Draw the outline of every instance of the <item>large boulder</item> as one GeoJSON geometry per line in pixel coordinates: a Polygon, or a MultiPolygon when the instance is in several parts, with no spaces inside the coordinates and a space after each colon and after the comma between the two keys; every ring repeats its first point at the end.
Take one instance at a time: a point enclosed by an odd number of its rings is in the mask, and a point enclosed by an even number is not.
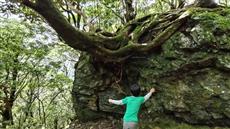
{"type": "Polygon", "coordinates": [[[149,101],[144,104],[142,111],[150,117],[156,117],[156,115],[164,115],[193,124],[204,124],[230,126],[230,9],[192,9],[193,13],[191,17],[182,28],[175,33],[167,42],[163,44],[161,51],[156,52],[150,56],[133,57],[121,63],[107,63],[100,61],[89,55],[83,53],[79,61],[76,65],[75,79],[72,92],[74,105],[75,110],[78,118],[82,120],[90,120],[113,115],[121,115],[125,108],[124,106],[120,106],[110,105],[107,101],[108,98],[119,99],[130,94],[128,88],[130,84],[137,83],[142,87],[142,96],[152,87],[156,88],[157,92],[149,101]]]}

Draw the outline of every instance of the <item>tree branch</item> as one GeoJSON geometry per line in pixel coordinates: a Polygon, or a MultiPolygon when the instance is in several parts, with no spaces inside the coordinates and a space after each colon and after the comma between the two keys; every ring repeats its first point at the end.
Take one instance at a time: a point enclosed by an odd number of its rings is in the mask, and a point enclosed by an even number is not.
{"type": "Polygon", "coordinates": [[[194,5],[198,7],[210,8],[214,8],[219,6],[218,5],[215,1],[216,0],[195,0],[194,5]]]}
{"type": "Polygon", "coordinates": [[[190,13],[189,11],[185,11],[183,14],[174,21],[173,21],[171,25],[160,34],[153,40],[149,43],[140,44],[136,43],[129,42],[129,44],[117,50],[112,51],[107,49],[105,50],[107,54],[113,57],[125,57],[137,54],[145,53],[149,52],[158,48],[174,34],[186,20],[189,15],[190,17],[190,13]]]}
{"type": "Polygon", "coordinates": [[[36,3],[34,3],[29,0],[23,0],[22,3],[22,4],[26,5],[26,6],[31,8],[34,9],[36,8],[36,3]]]}
{"type": "Polygon", "coordinates": [[[123,4],[124,2],[124,7],[126,11],[125,16],[126,22],[128,22],[134,19],[135,19],[136,15],[134,8],[132,6],[133,0],[123,0],[125,1],[122,0],[123,4]]]}
{"type": "MultiPolygon", "coordinates": [[[[28,0],[24,0],[24,6],[25,5],[33,9],[43,16],[50,25],[69,46],[77,50],[85,51],[93,55],[93,56],[101,58],[108,61],[108,60],[117,61],[124,60],[130,56],[134,54],[139,54],[149,52],[157,48],[162,45],[165,41],[173,35],[184,22],[187,16],[179,18],[172,22],[172,24],[168,27],[151,42],[144,44],[138,44],[138,42],[134,42],[131,38],[129,34],[134,30],[136,25],[133,27],[132,23],[128,23],[117,35],[112,37],[108,37],[95,33],[90,33],[82,32],[73,27],[65,18],[61,13],[54,5],[53,0],[37,0],[34,6],[25,2],[28,2],[28,0]]],[[[131,10],[130,15],[132,14],[134,10],[131,10]]],[[[126,2],[133,2],[130,0],[126,2]]],[[[125,3],[130,5],[131,7],[130,3],[125,3]]]]}
{"type": "Polygon", "coordinates": [[[37,6],[30,6],[32,5],[28,3],[28,0],[24,0],[23,3],[25,5],[33,9],[43,16],[53,29],[62,37],[66,44],[67,44],[73,48],[79,50],[83,51],[87,51],[92,54],[100,55],[101,52],[98,50],[98,46],[101,47],[100,45],[104,45],[101,43],[105,42],[102,40],[109,40],[96,35],[83,32],[82,32],[74,28],[64,17],[59,10],[55,7],[53,2],[50,0],[37,0],[36,5],[37,6]]]}

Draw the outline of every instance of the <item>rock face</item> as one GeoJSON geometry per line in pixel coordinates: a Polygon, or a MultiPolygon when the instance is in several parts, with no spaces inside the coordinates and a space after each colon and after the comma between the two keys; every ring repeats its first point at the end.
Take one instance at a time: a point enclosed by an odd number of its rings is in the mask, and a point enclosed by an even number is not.
{"type": "Polygon", "coordinates": [[[90,120],[112,115],[121,114],[125,108],[124,106],[118,106],[110,105],[107,101],[108,98],[119,99],[130,94],[128,88],[130,84],[137,83],[142,87],[142,96],[152,87],[156,88],[157,92],[149,101],[144,104],[142,111],[150,117],[160,115],[164,115],[193,124],[204,124],[230,126],[230,9],[216,9],[214,10],[198,10],[194,12],[190,20],[162,46],[161,51],[147,57],[133,57],[125,62],[120,64],[107,64],[96,60],[87,54],[83,53],[76,67],[76,74],[72,93],[74,106],[78,118],[82,120],[90,120]]]}

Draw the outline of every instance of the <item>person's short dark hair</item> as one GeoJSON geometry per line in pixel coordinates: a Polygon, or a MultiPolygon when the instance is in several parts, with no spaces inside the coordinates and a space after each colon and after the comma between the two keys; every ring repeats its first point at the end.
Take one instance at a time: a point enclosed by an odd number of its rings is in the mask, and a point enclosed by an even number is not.
{"type": "Polygon", "coordinates": [[[140,86],[138,84],[134,84],[130,86],[130,90],[132,94],[132,95],[136,97],[137,96],[139,96],[140,92],[140,86]]]}

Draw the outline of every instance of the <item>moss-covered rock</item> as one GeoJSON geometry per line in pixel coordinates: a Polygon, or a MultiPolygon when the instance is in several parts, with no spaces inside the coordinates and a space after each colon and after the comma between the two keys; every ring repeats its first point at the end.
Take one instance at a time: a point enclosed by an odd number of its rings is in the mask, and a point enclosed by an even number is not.
{"type": "Polygon", "coordinates": [[[133,83],[139,83],[142,88],[142,95],[146,93],[151,87],[155,87],[157,92],[152,99],[146,102],[142,111],[146,114],[144,118],[153,119],[159,115],[169,116],[177,120],[184,121],[193,124],[202,124],[215,125],[230,126],[230,9],[222,9],[191,9],[193,14],[186,24],[165,43],[164,43],[160,52],[151,55],[138,57],[132,57],[124,62],[120,63],[106,63],[97,60],[91,56],[83,53],[76,67],[76,74],[73,89],[73,100],[77,115],[79,117],[89,120],[116,114],[121,114],[125,108],[108,104],[107,99],[111,98],[116,99],[120,99],[129,94],[128,86],[133,83]]]}

